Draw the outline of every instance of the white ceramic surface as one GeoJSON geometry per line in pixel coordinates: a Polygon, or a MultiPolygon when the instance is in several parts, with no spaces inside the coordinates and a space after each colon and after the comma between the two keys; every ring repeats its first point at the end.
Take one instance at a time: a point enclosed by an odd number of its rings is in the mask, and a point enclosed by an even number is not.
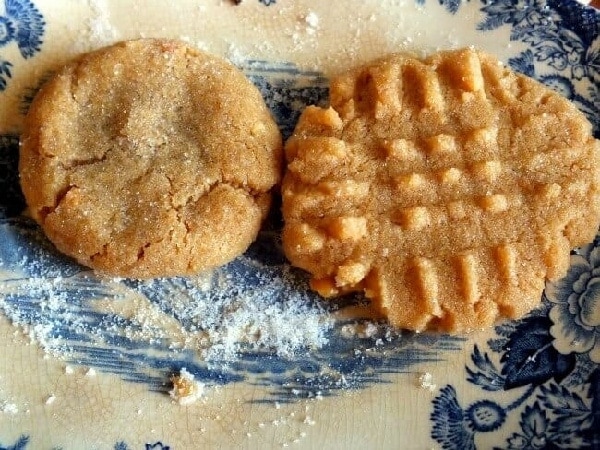
{"type": "Polygon", "coordinates": [[[600,134],[600,13],[573,1],[513,0],[494,1],[400,0],[330,2],[270,0],[217,1],[181,0],[176,2],[121,0],[90,1],[6,0],[0,6],[0,449],[193,449],[274,448],[339,449],[600,448],[600,252],[597,241],[573,254],[571,268],[565,279],[547,287],[542,307],[521,321],[508,323],[472,336],[456,337],[399,333],[382,324],[360,319],[364,306],[360,299],[346,299],[337,310],[308,292],[303,275],[288,268],[278,249],[276,219],[245,256],[215,273],[195,279],[159,280],[151,283],[100,279],[55,252],[32,222],[20,214],[24,206],[17,179],[18,136],[26,106],[42,79],[74,55],[118,40],[142,37],[172,37],[224,56],[242,68],[260,89],[286,136],[290,133],[300,110],[307,104],[327,102],[327,77],[343,69],[393,51],[429,52],[436,49],[473,45],[495,53],[515,69],[535,77],[571,98],[590,118],[600,134]],[[186,406],[169,397],[170,377],[184,368],[205,386],[201,397],[186,406]],[[229,321],[233,310],[246,326],[260,329],[251,343],[241,344],[227,332],[241,325],[229,321]],[[203,344],[198,336],[207,336],[213,341],[203,344]],[[225,325],[207,324],[208,317],[225,325]]]}

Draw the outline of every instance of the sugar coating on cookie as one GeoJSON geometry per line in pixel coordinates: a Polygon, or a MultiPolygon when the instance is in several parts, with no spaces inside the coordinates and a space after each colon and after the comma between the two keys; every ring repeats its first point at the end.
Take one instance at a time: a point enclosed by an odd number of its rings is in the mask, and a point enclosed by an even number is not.
{"type": "Polygon", "coordinates": [[[269,207],[272,187],[280,181],[282,153],[281,135],[258,90],[237,68],[221,58],[193,49],[178,41],[146,39],[119,43],[82,56],[59,71],[37,94],[28,113],[22,138],[20,160],[21,185],[32,215],[58,249],[85,265],[107,274],[139,278],[189,274],[224,264],[243,252],[255,238],[269,207]]]}
{"type": "Polygon", "coordinates": [[[599,142],[593,138],[590,124],[572,103],[536,81],[508,70],[495,57],[472,49],[439,52],[424,59],[398,53],[335,77],[330,84],[330,108],[307,107],[285,148],[288,164],[282,187],[284,221],[283,246],[291,263],[312,273],[312,287],[326,297],[361,290],[392,325],[408,329],[464,332],[488,326],[501,317],[518,318],[539,304],[545,280],[561,277],[568,267],[570,248],[592,241],[600,220],[599,142]]]}

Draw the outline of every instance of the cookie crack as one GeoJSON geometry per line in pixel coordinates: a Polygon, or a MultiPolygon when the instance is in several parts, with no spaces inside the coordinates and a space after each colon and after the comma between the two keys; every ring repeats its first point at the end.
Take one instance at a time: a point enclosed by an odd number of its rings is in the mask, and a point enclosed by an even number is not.
{"type": "Polygon", "coordinates": [[[97,164],[103,162],[108,158],[108,154],[110,153],[111,149],[109,149],[102,155],[98,157],[85,158],[81,159],[73,159],[66,162],[60,162],[59,165],[62,168],[67,171],[74,168],[87,166],[97,164]]]}
{"type": "Polygon", "coordinates": [[[153,244],[150,242],[146,242],[146,243],[138,248],[137,257],[137,262],[141,261],[144,258],[146,249],[150,247],[153,244]]]}
{"type": "Polygon", "coordinates": [[[107,256],[109,243],[104,243],[102,247],[102,250],[91,255],[90,256],[89,258],[92,262],[99,258],[107,256]]]}
{"type": "Polygon", "coordinates": [[[175,205],[172,200],[176,193],[173,188],[173,181],[170,176],[165,175],[165,177],[168,181],[170,186],[169,193],[169,197],[172,208],[177,211],[186,207],[192,202],[196,202],[200,199],[209,195],[216,189],[222,186],[226,186],[238,191],[241,191],[256,200],[259,196],[264,195],[267,191],[262,191],[246,184],[225,178],[219,178],[214,180],[209,183],[200,191],[194,195],[188,195],[185,202],[180,205],[175,205]]]}
{"type": "Polygon", "coordinates": [[[71,184],[64,187],[56,193],[53,204],[49,206],[45,206],[41,207],[38,211],[39,216],[42,223],[46,221],[47,217],[51,214],[56,211],[56,210],[64,200],[70,191],[79,187],[75,184],[71,184]]]}

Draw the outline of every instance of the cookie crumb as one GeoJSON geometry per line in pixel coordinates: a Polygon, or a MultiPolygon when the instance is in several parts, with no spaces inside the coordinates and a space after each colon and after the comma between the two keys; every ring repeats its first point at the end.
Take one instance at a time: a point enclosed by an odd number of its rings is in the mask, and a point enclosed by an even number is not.
{"type": "Polygon", "coordinates": [[[430,392],[434,392],[437,387],[437,386],[433,381],[433,376],[430,372],[425,372],[420,374],[418,378],[419,386],[423,389],[429,390],[430,392]]]}
{"type": "Polygon", "coordinates": [[[186,368],[181,368],[179,375],[171,376],[171,381],[173,384],[173,389],[169,393],[170,397],[183,406],[192,404],[203,395],[205,384],[195,380],[194,375],[188,372],[186,368]]]}

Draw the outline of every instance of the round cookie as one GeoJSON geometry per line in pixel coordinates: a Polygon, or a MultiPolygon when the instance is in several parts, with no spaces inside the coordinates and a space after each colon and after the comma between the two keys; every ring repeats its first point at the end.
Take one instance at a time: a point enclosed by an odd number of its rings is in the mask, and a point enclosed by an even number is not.
{"type": "Polygon", "coordinates": [[[281,135],[258,90],[237,68],[221,58],[193,49],[178,41],[145,39],[124,42],[81,56],[59,71],[37,94],[28,112],[22,137],[19,169],[22,187],[31,214],[58,249],[85,265],[111,275],[139,278],[190,274],[224,264],[243,252],[255,238],[270,205],[271,188],[280,181],[282,150],[281,135]]]}
{"type": "Polygon", "coordinates": [[[330,82],[330,109],[308,107],[303,113],[292,137],[286,142],[287,171],[283,180],[284,250],[291,263],[312,273],[312,287],[326,297],[362,290],[376,308],[394,326],[418,331],[428,329],[459,333],[491,325],[498,317],[518,318],[539,304],[545,280],[561,277],[567,271],[570,248],[593,240],[600,219],[599,142],[593,138],[590,124],[577,108],[558,94],[530,78],[512,72],[491,55],[470,49],[440,52],[424,59],[398,53],[338,76],[330,82]]]}

